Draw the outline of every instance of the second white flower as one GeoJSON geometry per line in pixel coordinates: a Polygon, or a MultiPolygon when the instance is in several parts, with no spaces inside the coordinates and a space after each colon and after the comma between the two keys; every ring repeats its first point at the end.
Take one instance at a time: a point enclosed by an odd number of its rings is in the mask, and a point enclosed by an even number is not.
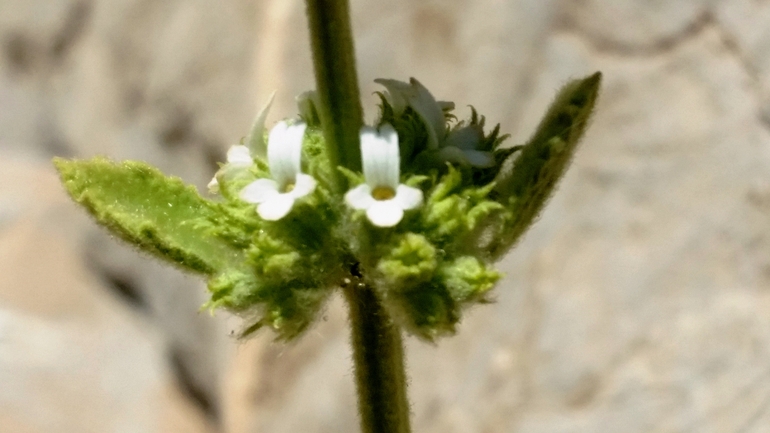
{"type": "Polygon", "coordinates": [[[403,217],[405,210],[415,209],[421,205],[423,200],[423,194],[421,190],[400,183],[400,158],[397,132],[391,126],[386,124],[381,127],[379,131],[371,127],[362,128],[360,138],[361,143],[362,163],[365,183],[354,188],[346,193],[345,200],[352,208],[366,211],[367,217],[374,226],[384,227],[391,227],[396,225],[403,217]]]}

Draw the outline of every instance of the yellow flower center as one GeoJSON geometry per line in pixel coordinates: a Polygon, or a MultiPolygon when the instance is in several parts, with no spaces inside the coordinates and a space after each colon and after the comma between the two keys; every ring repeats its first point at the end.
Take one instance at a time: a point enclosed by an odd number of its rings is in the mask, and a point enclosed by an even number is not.
{"type": "Polygon", "coordinates": [[[285,193],[291,192],[295,187],[295,184],[290,182],[291,183],[288,183],[283,187],[282,192],[285,193]]]}
{"type": "Polygon", "coordinates": [[[382,201],[391,199],[395,196],[395,192],[392,188],[385,186],[378,186],[372,190],[372,196],[375,200],[382,201]]]}

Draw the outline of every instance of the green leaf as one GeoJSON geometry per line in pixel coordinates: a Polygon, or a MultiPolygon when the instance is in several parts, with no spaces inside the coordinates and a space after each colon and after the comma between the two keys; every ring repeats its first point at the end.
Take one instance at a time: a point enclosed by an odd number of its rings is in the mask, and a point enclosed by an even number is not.
{"type": "Polygon", "coordinates": [[[63,184],[73,200],[85,207],[94,218],[114,234],[144,251],[187,270],[202,274],[211,275],[242,260],[238,251],[210,234],[199,222],[205,218],[216,219],[214,207],[201,197],[193,186],[187,186],[179,178],[166,176],[156,169],[142,162],[130,161],[118,163],[100,157],[89,160],[76,160],[54,159],[54,163],[60,174],[63,184]]]}
{"type": "Polygon", "coordinates": [[[506,206],[509,212],[503,223],[502,229],[488,250],[491,257],[498,258],[517,241],[535,220],[566,170],[584,133],[598,96],[602,74],[598,72],[585,78],[571,81],[561,89],[540,124],[532,138],[524,145],[515,161],[511,170],[504,170],[498,175],[494,192],[498,201],[506,206]]]}

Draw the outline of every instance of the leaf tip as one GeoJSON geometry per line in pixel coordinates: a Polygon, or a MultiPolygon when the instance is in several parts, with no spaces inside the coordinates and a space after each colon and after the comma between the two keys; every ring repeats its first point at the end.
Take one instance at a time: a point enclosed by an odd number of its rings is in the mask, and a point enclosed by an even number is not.
{"type": "Polygon", "coordinates": [[[55,157],[52,159],[52,163],[57,171],[63,178],[70,174],[72,170],[73,162],[74,161],[59,157],[55,157]]]}

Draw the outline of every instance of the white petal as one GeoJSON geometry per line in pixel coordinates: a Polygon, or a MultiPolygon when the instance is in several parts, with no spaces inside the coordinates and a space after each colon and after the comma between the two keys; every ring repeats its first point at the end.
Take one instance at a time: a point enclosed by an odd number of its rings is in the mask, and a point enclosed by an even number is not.
{"type": "Polygon", "coordinates": [[[258,114],[255,119],[249,134],[246,140],[248,146],[253,155],[256,155],[264,158],[266,155],[266,145],[264,136],[265,132],[265,124],[268,113],[274,99],[276,91],[274,91],[270,96],[267,103],[258,114]]]}
{"type": "Polygon", "coordinates": [[[423,194],[420,189],[401,184],[400,184],[396,190],[396,194],[393,200],[397,202],[400,207],[405,210],[415,209],[421,205],[423,201],[423,194]]]}
{"type": "Polygon", "coordinates": [[[355,209],[361,210],[365,210],[371,207],[376,201],[371,194],[371,187],[366,184],[362,184],[348,191],[345,195],[345,200],[348,205],[355,209]]]}
{"type": "Polygon", "coordinates": [[[385,176],[385,185],[389,186],[395,189],[399,183],[400,167],[400,156],[398,135],[395,129],[389,124],[385,124],[380,127],[379,136],[387,143],[384,147],[383,152],[383,161],[385,176]]]}
{"type": "Polygon", "coordinates": [[[395,200],[388,200],[384,201],[377,201],[367,209],[367,216],[371,223],[379,227],[394,227],[403,217],[404,211],[395,200]]]}
{"type": "Polygon", "coordinates": [[[290,193],[295,199],[305,196],[313,192],[316,186],[316,180],[312,176],[305,174],[299,173],[301,174],[297,174],[294,187],[290,193]]]}
{"type": "Polygon", "coordinates": [[[491,167],[495,165],[495,160],[493,154],[489,152],[474,150],[463,150],[465,158],[470,165],[475,167],[482,168],[487,168],[491,167]]]}
{"type": "Polygon", "coordinates": [[[228,150],[227,155],[227,163],[234,165],[252,165],[253,161],[250,155],[249,150],[246,146],[240,145],[234,145],[228,150]]]}
{"type": "Polygon", "coordinates": [[[386,186],[395,189],[399,183],[400,163],[398,136],[392,126],[386,124],[381,127],[379,132],[370,127],[363,127],[361,131],[361,145],[363,172],[367,183],[370,187],[386,186]]]}
{"type": "Polygon", "coordinates": [[[294,182],[295,176],[300,172],[301,154],[302,145],[306,124],[302,123],[291,125],[284,121],[278,123],[271,131],[268,140],[268,144],[267,155],[271,176],[282,186],[290,182],[294,182]]]}
{"type": "Polygon", "coordinates": [[[240,193],[241,200],[251,203],[262,203],[268,201],[273,197],[280,194],[278,190],[278,184],[274,181],[270,179],[266,179],[258,179],[252,182],[243,189],[240,193]]]}
{"type": "Polygon", "coordinates": [[[208,184],[207,186],[209,193],[213,194],[217,194],[219,191],[219,185],[217,177],[216,178],[216,174],[208,184]]]}
{"type": "Polygon", "coordinates": [[[362,169],[367,183],[373,188],[379,185],[383,178],[381,166],[382,157],[381,153],[383,145],[375,128],[367,126],[361,127],[360,140],[362,159],[362,169]]]}
{"type": "Polygon", "coordinates": [[[278,194],[271,197],[266,201],[260,204],[257,208],[257,212],[264,220],[271,221],[275,221],[280,219],[287,215],[292,208],[295,201],[291,194],[278,194]]]}

